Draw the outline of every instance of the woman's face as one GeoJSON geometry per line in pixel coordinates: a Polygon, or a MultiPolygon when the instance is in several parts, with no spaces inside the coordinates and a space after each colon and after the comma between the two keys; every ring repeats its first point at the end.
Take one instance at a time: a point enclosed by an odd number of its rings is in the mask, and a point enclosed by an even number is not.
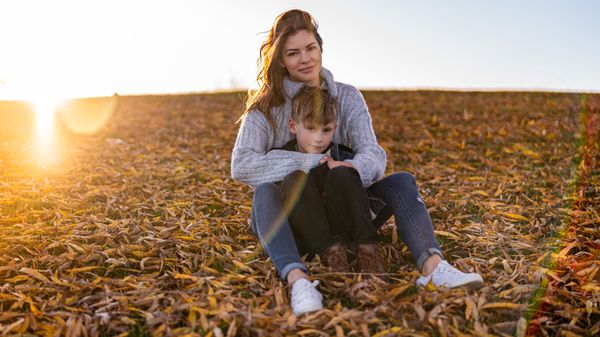
{"type": "Polygon", "coordinates": [[[291,78],[296,81],[315,87],[320,85],[320,75],[322,60],[322,53],[314,34],[305,30],[301,30],[296,33],[288,37],[284,45],[282,53],[282,66],[286,68],[291,78]]]}

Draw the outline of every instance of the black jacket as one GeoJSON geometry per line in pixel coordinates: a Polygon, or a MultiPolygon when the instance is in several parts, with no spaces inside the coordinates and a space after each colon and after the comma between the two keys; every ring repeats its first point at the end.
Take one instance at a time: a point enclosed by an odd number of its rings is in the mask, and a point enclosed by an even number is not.
{"type": "MultiPolygon", "coordinates": [[[[332,143],[328,149],[324,154],[328,153],[331,158],[337,161],[343,161],[349,159],[353,159],[355,154],[351,148],[344,145],[332,142],[332,143]]],[[[378,216],[385,207],[386,205],[384,201],[374,196],[366,189],[367,194],[370,204],[372,214],[372,218],[376,227],[380,227],[384,223],[380,220],[382,217],[378,216]]],[[[311,169],[309,173],[315,176],[319,185],[319,189],[322,191],[324,186],[325,178],[329,169],[327,163],[324,163],[311,169]]],[[[295,138],[284,145],[280,150],[297,151],[297,142],[295,138]]]]}

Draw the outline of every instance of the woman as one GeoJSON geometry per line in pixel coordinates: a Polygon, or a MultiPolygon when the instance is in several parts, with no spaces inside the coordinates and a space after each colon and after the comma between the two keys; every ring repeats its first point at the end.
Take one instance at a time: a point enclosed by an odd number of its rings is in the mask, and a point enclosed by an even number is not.
{"type": "MultiPolygon", "coordinates": [[[[323,159],[323,155],[272,149],[280,148],[293,137],[286,127],[291,114],[291,100],[304,85],[319,86],[329,91],[339,104],[337,127],[332,141],[351,147],[356,152],[353,159],[342,161],[327,160],[329,168],[344,166],[357,171],[364,187],[373,195],[383,200],[387,205],[373,222],[381,224],[393,214],[400,235],[409,248],[423,276],[418,278],[417,285],[425,285],[430,282],[437,286],[456,287],[461,286],[480,287],[483,281],[478,274],[461,272],[444,261],[426,208],[419,195],[414,177],[407,173],[397,173],[381,179],[385,171],[386,155],[382,147],[378,145],[366,104],[361,94],[355,87],[334,81],[332,73],[321,66],[323,41],[317,30],[317,24],[309,13],[299,10],[290,10],[278,16],[260,50],[258,78],[259,88],[248,100],[232,155],[232,176],[234,180],[246,183],[255,188],[252,205],[252,229],[257,235],[266,252],[273,261],[279,274],[291,287],[291,305],[295,315],[322,309],[322,296],[316,288],[316,284],[308,281],[307,270],[300,257],[287,217],[288,211],[283,208],[281,188],[276,184],[292,171],[299,170],[307,172],[323,159]]],[[[331,172],[347,172],[347,170],[331,170],[331,172]]]]}

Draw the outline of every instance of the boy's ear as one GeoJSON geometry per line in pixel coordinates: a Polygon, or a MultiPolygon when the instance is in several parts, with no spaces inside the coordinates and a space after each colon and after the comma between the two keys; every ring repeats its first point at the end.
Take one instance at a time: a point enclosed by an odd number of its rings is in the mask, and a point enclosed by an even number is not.
{"type": "Polygon", "coordinates": [[[291,117],[288,122],[288,127],[290,132],[295,135],[296,133],[296,124],[295,122],[291,117]]]}

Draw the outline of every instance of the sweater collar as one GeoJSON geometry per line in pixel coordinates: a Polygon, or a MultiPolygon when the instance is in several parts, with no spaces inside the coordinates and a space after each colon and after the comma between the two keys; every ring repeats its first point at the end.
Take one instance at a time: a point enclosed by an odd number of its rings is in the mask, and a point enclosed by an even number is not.
{"type": "MultiPolygon", "coordinates": [[[[338,94],[336,85],[335,84],[332,73],[328,70],[322,66],[321,71],[321,76],[323,79],[321,86],[323,89],[327,89],[332,97],[337,97],[338,94]]],[[[292,80],[286,75],[283,82],[283,87],[285,95],[289,98],[293,98],[302,87],[305,83],[297,82],[292,80]]]]}

